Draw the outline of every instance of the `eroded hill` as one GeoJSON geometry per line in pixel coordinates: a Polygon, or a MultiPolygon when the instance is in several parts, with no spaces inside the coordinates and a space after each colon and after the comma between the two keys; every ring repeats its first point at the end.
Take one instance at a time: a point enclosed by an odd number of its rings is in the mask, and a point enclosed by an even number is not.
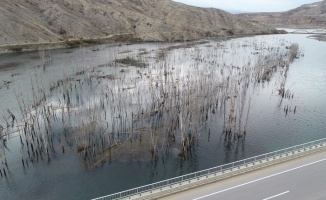
{"type": "Polygon", "coordinates": [[[39,43],[45,43],[71,40],[103,38],[112,36],[144,41],[170,41],[194,39],[207,36],[216,36],[275,33],[275,30],[266,26],[254,22],[250,22],[242,18],[217,9],[207,9],[190,6],[168,0],[76,0],[72,1],[68,0],[0,0],[0,20],[1,24],[0,33],[0,45],[39,43]]]}
{"type": "Polygon", "coordinates": [[[240,14],[238,15],[250,21],[270,25],[274,27],[286,27],[309,28],[326,28],[326,0],[323,1],[304,5],[295,9],[290,10],[286,12],[268,13],[252,13],[240,14]]]}

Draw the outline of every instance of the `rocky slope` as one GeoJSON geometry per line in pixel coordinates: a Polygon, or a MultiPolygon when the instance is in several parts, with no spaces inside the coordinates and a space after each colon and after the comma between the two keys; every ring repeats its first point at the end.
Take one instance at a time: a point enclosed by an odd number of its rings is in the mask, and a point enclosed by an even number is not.
{"type": "Polygon", "coordinates": [[[207,9],[190,6],[168,0],[57,0],[0,0],[0,45],[39,43],[45,43],[72,40],[109,37],[114,35],[135,40],[148,41],[157,41],[182,40],[195,39],[206,36],[218,36],[252,34],[264,34],[276,32],[273,29],[255,22],[251,22],[217,9],[207,9]]]}
{"type": "Polygon", "coordinates": [[[286,12],[270,13],[251,13],[243,14],[237,15],[251,21],[270,25],[274,27],[288,27],[307,28],[311,27],[312,28],[326,28],[326,0],[310,4],[303,5],[297,8],[286,12]]]}

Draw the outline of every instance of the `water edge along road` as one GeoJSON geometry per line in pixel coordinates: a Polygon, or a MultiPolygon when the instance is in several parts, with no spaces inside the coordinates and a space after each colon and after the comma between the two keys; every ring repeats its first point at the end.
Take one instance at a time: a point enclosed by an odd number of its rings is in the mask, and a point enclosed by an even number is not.
{"type": "Polygon", "coordinates": [[[301,200],[326,199],[326,192],[325,188],[326,182],[326,151],[322,151],[282,163],[244,174],[186,191],[173,195],[162,198],[160,200],[176,199],[181,200],[211,200],[216,199],[241,200],[267,200],[271,199],[284,200],[292,199],[301,200]]]}

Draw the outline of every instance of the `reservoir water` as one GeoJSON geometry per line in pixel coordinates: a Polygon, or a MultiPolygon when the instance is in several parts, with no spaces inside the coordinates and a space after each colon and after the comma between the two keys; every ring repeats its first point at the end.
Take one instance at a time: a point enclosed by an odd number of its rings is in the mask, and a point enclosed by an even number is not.
{"type": "Polygon", "coordinates": [[[0,55],[0,124],[3,128],[0,149],[0,199],[89,199],[125,190],[181,175],[322,138],[326,137],[326,43],[307,38],[304,34],[258,36],[225,40],[211,40],[176,44],[158,43],[108,45],[21,53],[17,54],[0,55]],[[175,131],[195,132],[185,156],[181,153],[183,134],[176,133],[171,141],[165,137],[169,129],[164,126],[172,126],[168,118],[178,114],[175,131]],[[283,62],[268,61],[277,58],[284,59],[289,53],[289,47],[295,43],[299,45],[299,50],[295,59],[289,63],[288,70],[284,70],[286,66],[278,67],[283,62]],[[258,79],[258,67],[267,65],[273,62],[272,73],[265,79],[258,79]],[[24,110],[28,111],[25,117],[25,125],[38,120],[34,128],[39,127],[40,132],[33,130],[31,135],[24,134],[24,110]],[[183,107],[185,103],[203,115],[195,114],[183,107]],[[104,131],[100,122],[94,129],[89,128],[94,121],[103,121],[104,131]],[[247,87],[240,87],[245,78],[249,76],[247,87]],[[194,128],[184,127],[188,119],[194,128]],[[49,120],[40,114],[49,113],[49,120]],[[280,95],[280,88],[284,88],[284,96],[280,95]],[[226,87],[223,82],[232,80],[226,87]],[[164,113],[159,113],[164,103],[164,113]],[[189,103],[184,95],[191,97],[189,103]],[[37,147],[37,143],[42,143],[43,147],[37,147]],[[44,98],[40,103],[35,101],[44,98]],[[226,133],[230,128],[233,132],[226,133]]]}

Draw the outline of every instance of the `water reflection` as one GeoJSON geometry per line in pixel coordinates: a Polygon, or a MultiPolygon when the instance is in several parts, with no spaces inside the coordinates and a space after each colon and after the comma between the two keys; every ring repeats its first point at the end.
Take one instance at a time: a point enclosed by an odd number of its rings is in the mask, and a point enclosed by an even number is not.
{"type": "Polygon", "coordinates": [[[60,50],[1,56],[1,82],[5,83],[0,90],[0,108],[9,125],[2,118],[0,122],[4,127],[4,133],[10,135],[2,145],[1,160],[0,196],[4,199],[19,199],[24,196],[29,199],[40,198],[50,199],[67,198],[88,199],[192,172],[323,137],[325,126],[325,107],[322,100],[325,96],[325,78],[319,75],[325,74],[325,59],[322,53],[325,48],[325,44],[309,40],[301,35],[278,35],[236,39],[222,42],[211,41],[197,44],[174,44],[173,48],[166,44],[147,44],[109,47],[104,45],[99,47],[99,52],[87,47],[78,49],[60,50]],[[281,55],[291,43],[299,43],[300,48],[304,49],[305,55],[287,67],[281,67],[273,73],[259,71],[259,66],[268,64],[263,60],[271,55],[281,55]],[[45,97],[48,103],[38,109],[32,107],[31,112],[50,113],[50,118],[37,116],[35,126],[20,124],[20,133],[12,128],[13,118],[7,108],[18,118],[23,118],[17,99],[24,99],[25,105],[43,102],[45,97]],[[128,63],[134,65],[147,62],[149,68],[120,66],[128,63]],[[255,73],[261,75],[255,80],[245,68],[249,66],[253,67],[255,73]],[[193,108],[198,115],[191,114],[183,105],[193,108]],[[183,99],[181,95],[194,94],[198,95],[183,99]],[[24,133],[24,127],[30,131],[30,135],[24,133]],[[69,190],[64,186],[68,184],[72,186],[69,190]],[[113,62],[119,58],[121,63],[113,62]],[[236,79],[231,78],[238,73],[236,79]],[[160,113],[161,108],[167,109],[160,113]],[[248,90],[242,88],[242,83],[248,90]]]}

